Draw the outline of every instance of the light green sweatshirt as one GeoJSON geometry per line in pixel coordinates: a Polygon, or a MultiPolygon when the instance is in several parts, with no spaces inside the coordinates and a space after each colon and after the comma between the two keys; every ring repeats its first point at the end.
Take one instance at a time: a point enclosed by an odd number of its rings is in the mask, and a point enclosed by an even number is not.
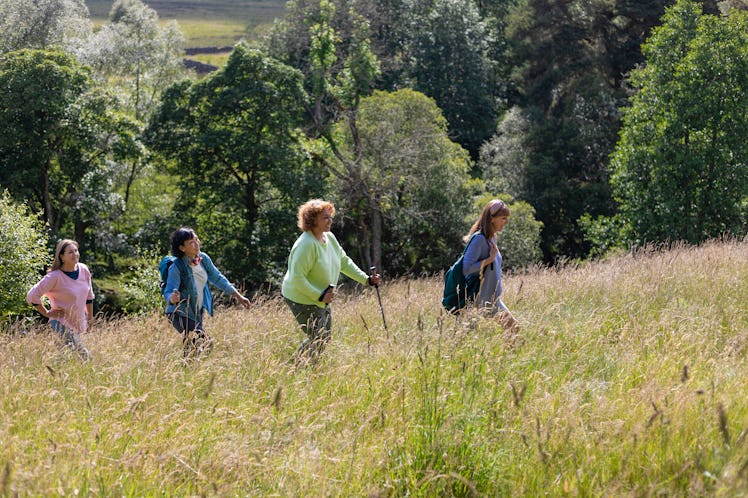
{"type": "Polygon", "coordinates": [[[355,281],[363,284],[367,282],[368,275],[357,266],[347,255],[331,232],[324,232],[326,243],[322,243],[308,230],[301,234],[294,244],[290,252],[288,262],[288,268],[282,283],[282,296],[294,302],[305,305],[314,305],[323,308],[327,305],[318,299],[329,285],[337,285],[338,279],[341,272],[355,281]]]}

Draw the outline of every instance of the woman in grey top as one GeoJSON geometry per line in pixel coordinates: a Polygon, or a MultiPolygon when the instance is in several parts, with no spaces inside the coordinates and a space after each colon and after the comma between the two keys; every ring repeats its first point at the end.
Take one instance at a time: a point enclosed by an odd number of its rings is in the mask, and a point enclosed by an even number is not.
{"type": "Polygon", "coordinates": [[[498,316],[503,326],[514,331],[518,330],[518,324],[501,299],[502,291],[502,257],[497,245],[496,236],[507,225],[510,214],[510,209],[502,200],[494,199],[486,204],[480,216],[473,225],[464,241],[469,244],[463,259],[463,273],[466,277],[470,275],[479,275],[481,279],[480,289],[475,301],[477,305],[482,311],[490,316],[498,316]]]}

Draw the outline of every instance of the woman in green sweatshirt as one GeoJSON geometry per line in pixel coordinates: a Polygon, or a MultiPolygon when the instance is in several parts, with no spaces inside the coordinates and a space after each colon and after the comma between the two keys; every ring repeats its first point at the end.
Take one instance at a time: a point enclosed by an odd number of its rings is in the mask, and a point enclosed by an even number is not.
{"type": "Polygon", "coordinates": [[[298,212],[298,226],[302,233],[295,242],[290,252],[287,271],[282,282],[282,294],[295,318],[307,336],[298,349],[294,357],[296,362],[305,361],[315,361],[331,337],[332,320],[330,304],[336,296],[336,286],[341,272],[356,282],[377,286],[381,283],[381,277],[377,274],[369,276],[356,265],[346,254],[331,231],[335,208],[331,202],[315,199],[307,202],[300,206],[298,212]]]}

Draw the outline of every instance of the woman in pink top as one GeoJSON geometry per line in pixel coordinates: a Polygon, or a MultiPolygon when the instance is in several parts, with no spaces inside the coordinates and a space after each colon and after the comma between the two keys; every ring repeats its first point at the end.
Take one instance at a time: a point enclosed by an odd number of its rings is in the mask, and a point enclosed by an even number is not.
{"type": "Polygon", "coordinates": [[[29,291],[26,298],[43,316],[49,319],[49,323],[53,330],[59,334],[65,343],[80,354],[84,359],[88,359],[89,353],[80,340],[80,334],[86,331],[88,320],[92,318],[94,294],[92,288],[90,271],[87,266],[79,262],[80,255],[77,242],[69,239],[62,239],[56,246],[54,260],[50,271],[35,285],[29,291]],[[48,310],[42,302],[42,296],[47,296],[50,306],[48,310]]]}

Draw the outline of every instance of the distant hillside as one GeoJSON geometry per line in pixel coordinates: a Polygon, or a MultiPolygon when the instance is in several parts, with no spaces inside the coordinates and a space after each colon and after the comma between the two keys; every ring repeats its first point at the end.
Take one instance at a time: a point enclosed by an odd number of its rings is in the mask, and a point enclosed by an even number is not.
{"type": "MultiPolygon", "coordinates": [[[[161,19],[193,20],[198,19],[211,20],[226,20],[243,21],[250,27],[270,22],[274,19],[282,15],[286,0],[156,0],[144,2],[157,11],[161,19]]],[[[102,19],[107,17],[112,6],[114,0],[87,0],[86,3],[93,18],[102,19]]]]}

